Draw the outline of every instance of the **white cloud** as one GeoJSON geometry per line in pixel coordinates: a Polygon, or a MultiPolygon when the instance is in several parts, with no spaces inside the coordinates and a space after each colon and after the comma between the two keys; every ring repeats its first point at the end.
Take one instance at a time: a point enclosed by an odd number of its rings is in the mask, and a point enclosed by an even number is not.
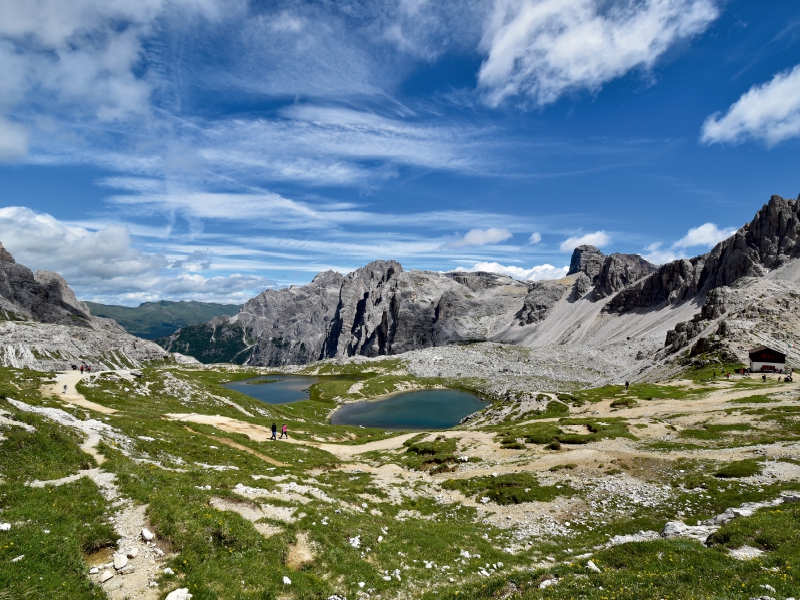
{"type": "Polygon", "coordinates": [[[532,245],[535,245],[540,243],[542,238],[541,234],[537,232],[535,232],[530,235],[528,243],[532,245]]]}
{"type": "Polygon", "coordinates": [[[0,115],[0,162],[4,161],[20,159],[26,157],[28,150],[28,132],[24,127],[18,124],[7,120],[0,115]]]}
{"type": "Polygon", "coordinates": [[[468,246],[478,246],[497,243],[507,240],[513,236],[512,232],[506,229],[492,227],[484,230],[480,229],[473,229],[466,233],[463,238],[447,243],[446,246],[450,248],[460,248],[468,246]]]}
{"type": "Polygon", "coordinates": [[[586,245],[591,245],[599,248],[605,246],[611,241],[611,237],[604,231],[598,231],[580,236],[574,236],[569,238],[562,242],[559,248],[563,252],[572,252],[577,246],[586,245]]]}
{"type": "Polygon", "coordinates": [[[643,258],[655,264],[662,264],[689,257],[685,249],[700,247],[710,248],[734,234],[738,230],[734,227],[720,229],[716,224],[706,223],[702,225],[688,230],[687,234],[672,244],[668,248],[664,248],[662,242],[654,242],[644,248],[643,258]]]}
{"type": "Polygon", "coordinates": [[[275,282],[262,276],[236,273],[206,277],[192,271],[206,270],[211,267],[210,257],[203,251],[189,250],[171,265],[174,269],[166,270],[169,265],[167,259],[161,254],[143,252],[135,248],[127,227],[112,224],[94,232],[80,226],[66,224],[47,214],[37,213],[22,207],[0,207],[0,241],[19,263],[33,270],[48,270],[60,273],[80,298],[105,302],[129,303],[158,299],[190,299],[212,301],[235,302],[247,300],[275,282]]]}
{"type": "Polygon", "coordinates": [[[479,71],[479,83],[491,105],[496,105],[509,96],[526,95],[539,105],[551,103],[567,92],[584,89],[596,92],[607,82],[638,68],[649,70],[663,53],[678,41],[702,32],[719,15],[714,0],[656,0],[603,2],[598,0],[496,0],[480,46],[487,56],[479,71]]]}
{"type": "Polygon", "coordinates": [[[749,138],[764,141],[771,146],[787,139],[800,136],[800,65],[796,65],[792,70],[779,73],[768,82],[754,86],[732,105],[724,115],[717,113],[707,118],[703,125],[701,139],[704,143],[739,143],[749,138]]]}
{"type": "Polygon", "coordinates": [[[644,259],[654,264],[659,265],[665,264],[685,257],[685,254],[681,252],[676,252],[675,250],[662,248],[662,242],[656,242],[649,245],[644,249],[646,251],[641,255],[644,259]]]}
{"type": "Polygon", "coordinates": [[[705,223],[703,225],[690,229],[685,236],[673,244],[673,248],[687,248],[699,246],[706,246],[710,248],[719,242],[729,237],[738,229],[734,227],[719,229],[716,224],[710,223],[705,223]]]}
{"type": "Polygon", "coordinates": [[[569,269],[567,266],[559,268],[546,264],[535,266],[529,269],[525,269],[517,266],[505,266],[496,262],[479,262],[469,268],[458,267],[457,271],[463,271],[474,272],[479,271],[503,274],[519,280],[534,281],[559,279],[566,276],[569,269]]]}

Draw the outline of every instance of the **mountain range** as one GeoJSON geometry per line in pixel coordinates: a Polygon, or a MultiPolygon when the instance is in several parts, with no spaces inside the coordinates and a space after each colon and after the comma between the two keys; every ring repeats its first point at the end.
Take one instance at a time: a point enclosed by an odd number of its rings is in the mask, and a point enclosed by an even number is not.
{"type": "MultiPolygon", "coordinates": [[[[268,366],[307,363],[327,358],[390,355],[447,344],[486,341],[534,346],[557,345],[589,345],[627,356],[632,361],[649,357],[657,361],[685,349],[725,314],[724,302],[734,305],[746,296],[748,287],[768,288],[767,282],[784,282],[771,290],[792,305],[800,278],[800,201],[773,196],[757,213],[752,221],[703,255],[655,266],[636,254],[604,254],[592,245],[575,248],[567,277],[555,281],[523,282],[495,273],[406,271],[397,261],[375,261],[344,276],[331,270],[318,275],[308,285],[266,291],[247,302],[237,314],[186,327],[156,341],[166,349],[193,356],[202,362],[229,362],[268,366]]],[[[768,327],[746,335],[762,334],[761,341],[784,345],[781,330],[768,327]]],[[[742,357],[747,340],[741,338],[726,352],[742,357]]]]}

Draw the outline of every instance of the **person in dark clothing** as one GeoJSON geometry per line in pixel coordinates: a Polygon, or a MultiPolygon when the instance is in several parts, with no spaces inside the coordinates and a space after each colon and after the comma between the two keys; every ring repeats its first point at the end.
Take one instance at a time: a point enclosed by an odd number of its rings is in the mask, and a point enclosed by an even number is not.
{"type": "Polygon", "coordinates": [[[625,384],[625,386],[626,392],[629,388],[629,381],[626,381],[625,384]]]}
{"type": "Polygon", "coordinates": [[[273,422],[271,429],[272,435],[271,440],[276,440],[277,431],[277,427],[275,423],[273,422]]]}
{"type": "Polygon", "coordinates": [[[283,424],[282,428],[282,432],[280,438],[278,439],[282,439],[285,437],[287,440],[288,438],[288,432],[287,425],[285,424],[283,424]]]}

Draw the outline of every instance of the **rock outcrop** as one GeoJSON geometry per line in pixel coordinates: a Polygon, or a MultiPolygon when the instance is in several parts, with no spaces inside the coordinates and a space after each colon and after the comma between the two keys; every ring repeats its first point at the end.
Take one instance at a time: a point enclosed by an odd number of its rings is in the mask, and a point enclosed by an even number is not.
{"type": "Polygon", "coordinates": [[[460,342],[489,339],[521,316],[529,291],[538,294],[536,285],[519,282],[509,277],[490,273],[453,272],[447,274],[405,270],[396,261],[376,261],[345,276],[331,272],[321,273],[308,285],[279,290],[268,290],[251,300],[232,318],[219,318],[205,324],[187,327],[157,341],[166,349],[192,355],[204,362],[227,361],[257,365],[303,364],[325,358],[398,354],[415,349],[460,342]]]}
{"type": "Polygon", "coordinates": [[[0,365],[26,367],[41,370],[66,370],[73,364],[87,363],[98,368],[139,367],[144,361],[168,357],[168,353],[155,344],[130,335],[112,320],[92,317],[85,304],[78,300],[63,278],[56,273],[41,271],[35,273],[15,260],[0,243],[0,365]]]}
{"type": "MultiPolygon", "coordinates": [[[[594,246],[588,245],[582,245],[575,249],[572,256],[568,276],[580,273],[584,274],[590,283],[592,293],[589,300],[599,300],[614,294],[634,282],[656,271],[657,267],[644,259],[640,255],[615,253],[607,256],[594,246]]],[[[582,297],[588,292],[586,282],[582,281],[575,288],[575,296],[582,297]]]]}
{"type": "Polygon", "coordinates": [[[760,277],[800,256],[800,200],[788,200],[773,195],[769,202],[760,209],[753,220],[724,241],[717,244],[710,252],[694,258],[673,261],[660,267],[652,274],[621,292],[607,306],[607,311],[620,313],[637,309],[654,307],[663,304],[675,304],[706,293],[716,288],[730,285],[743,276],[760,277]]]}
{"type": "Polygon", "coordinates": [[[756,214],[755,219],[705,255],[676,261],[657,267],[636,254],[604,254],[594,246],[580,246],[574,250],[568,276],[557,281],[523,282],[493,273],[407,271],[396,261],[376,261],[345,276],[332,272],[322,273],[306,286],[267,291],[248,302],[235,317],[222,317],[200,325],[184,328],[158,341],[168,350],[183,352],[206,362],[228,361],[256,365],[303,364],[327,358],[392,355],[414,350],[474,341],[495,341],[529,346],[580,345],[608,348],[615,345],[629,358],[683,359],[684,349],[691,346],[698,355],[717,351],[716,341],[698,342],[725,310],[723,290],[748,276],[763,279],[767,273],[794,269],[792,261],[800,257],[798,202],[775,197],[756,214]]]}

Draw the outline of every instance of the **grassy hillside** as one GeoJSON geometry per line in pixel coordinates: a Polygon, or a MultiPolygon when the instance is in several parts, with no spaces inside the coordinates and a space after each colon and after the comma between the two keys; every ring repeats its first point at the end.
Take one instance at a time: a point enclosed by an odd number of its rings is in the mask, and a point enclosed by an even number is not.
{"type": "Polygon", "coordinates": [[[707,382],[703,391],[687,379],[660,386],[630,386],[623,406],[621,386],[592,389],[530,410],[546,400],[498,399],[468,424],[448,431],[410,434],[328,423],[337,401],[371,398],[392,390],[459,383],[409,375],[401,358],[364,363],[311,365],[303,371],[323,376],[304,401],[283,405],[266,405],[220,384],[265,372],[236,366],[208,368],[153,365],[136,377],[127,371],[96,373],[75,382],[82,399],[46,392],[66,379],[28,370],[0,368],[0,598],[164,598],[175,588],[188,589],[194,600],[283,598],[300,600],[324,598],[586,600],[789,598],[800,596],[800,415],[797,384],[746,378],[707,382]],[[289,424],[290,440],[269,441],[271,423],[289,424]],[[143,527],[156,536],[148,545],[141,536],[143,527]]]}
{"type": "Polygon", "coordinates": [[[131,334],[147,339],[154,339],[169,335],[181,327],[205,322],[215,317],[226,315],[234,315],[240,310],[238,305],[207,303],[192,301],[173,302],[169,301],[160,301],[156,302],[145,302],[134,308],[130,307],[113,305],[106,305],[90,302],[86,302],[93,316],[112,318],[131,334]]]}

